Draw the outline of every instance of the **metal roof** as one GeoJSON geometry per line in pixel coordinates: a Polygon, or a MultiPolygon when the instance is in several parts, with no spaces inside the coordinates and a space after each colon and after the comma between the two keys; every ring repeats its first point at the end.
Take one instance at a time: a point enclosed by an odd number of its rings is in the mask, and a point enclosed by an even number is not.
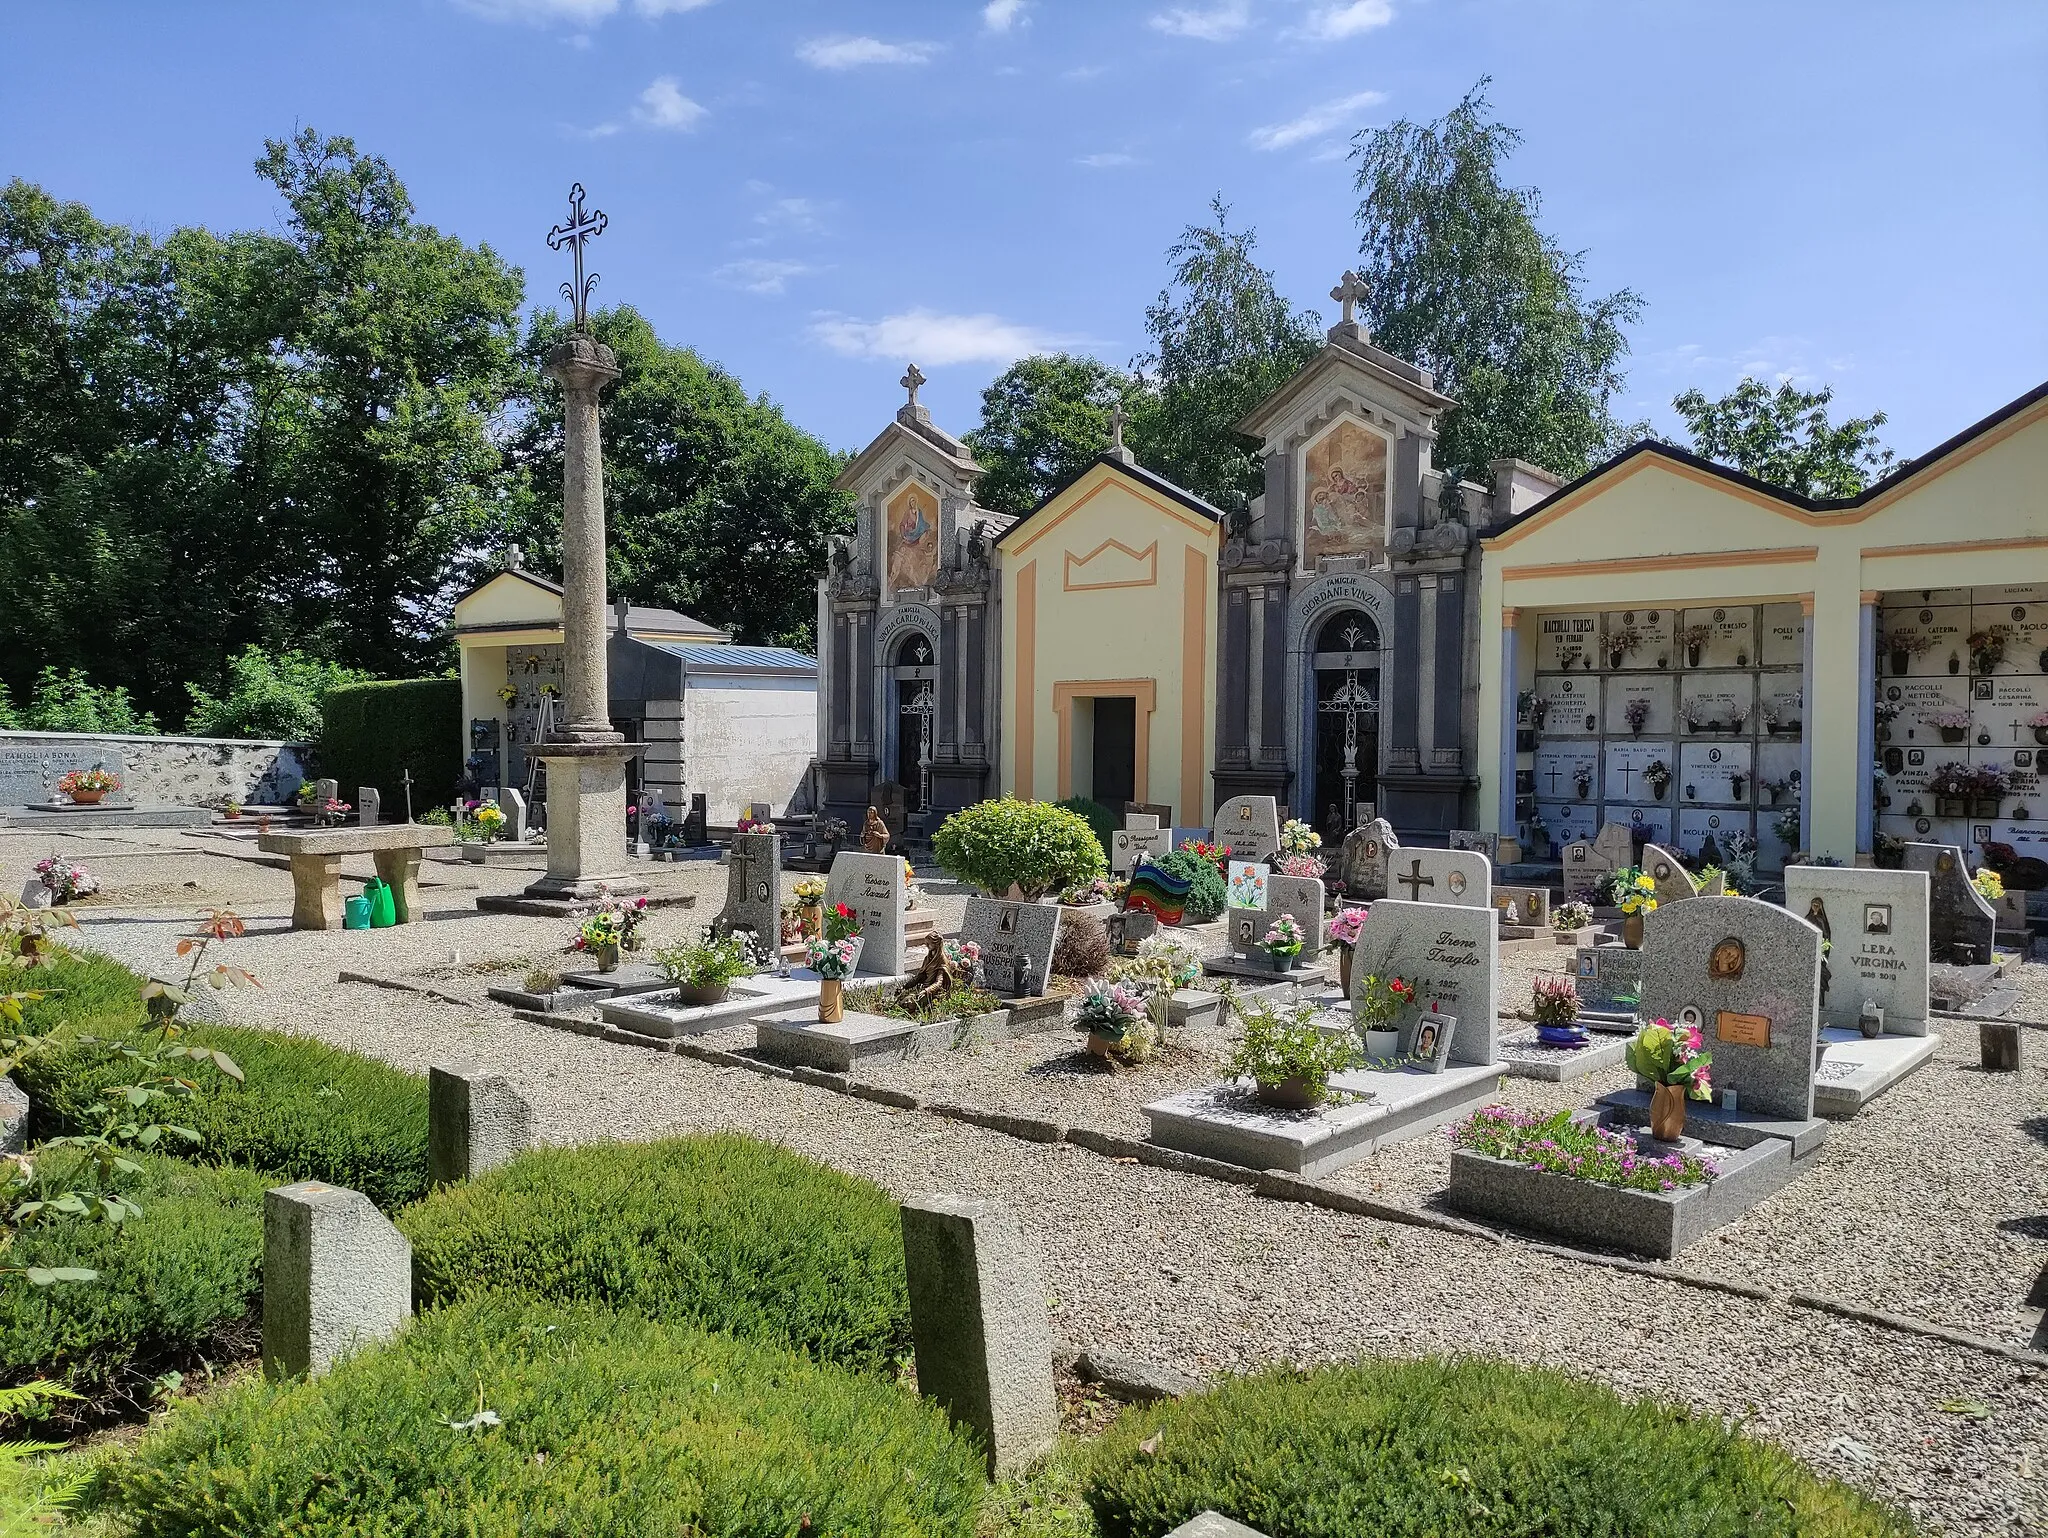
{"type": "Polygon", "coordinates": [[[791,648],[731,645],[711,645],[649,640],[646,644],[666,653],[680,657],[688,668],[736,672],[799,672],[815,676],[818,666],[816,658],[791,648]]]}

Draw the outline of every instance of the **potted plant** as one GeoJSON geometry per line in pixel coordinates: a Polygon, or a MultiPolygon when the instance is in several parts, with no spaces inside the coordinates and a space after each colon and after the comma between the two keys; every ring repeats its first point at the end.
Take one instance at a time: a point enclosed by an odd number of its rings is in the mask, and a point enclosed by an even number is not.
{"type": "Polygon", "coordinates": [[[98,805],[106,795],[118,791],[122,784],[121,778],[98,766],[88,769],[69,771],[58,780],[56,789],[75,805],[98,805]]]}
{"type": "Polygon", "coordinates": [[[1922,716],[1925,724],[1937,730],[1945,744],[1960,744],[1965,740],[1972,718],[1969,710],[1950,710],[1929,711],[1922,716]]]}
{"type": "Polygon", "coordinates": [[[1579,800],[1588,800],[1592,786],[1593,776],[1591,768],[1582,765],[1574,771],[1574,787],[1579,800]]]}
{"type": "Polygon", "coordinates": [[[1893,674],[1903,676],[1908,672],[1912,658],[1926,654],[1933,645],[1932,637],[1921,631],[1900,628],[1890,631],[1886,638],[1893,674]]]}
{"type": "Polygon", "coordinates": [[[1712,625],[1702,623],[1684,626],[1680,631],[1678,639],[1685,649],[1688,667],[1699,667],[1703,647],[1711,641],[1713,634],[1712,625]]]}
{"type": "Polygon", "coordinates": [[[1399,1057],[1400,1037],[1396,1023],[1402,1013],[1414,1000],[1414,986],[1398,976],[1370,974],[1363,980],[1353,1004],[1354,1022],[1368,1060],[1379,1061],[1399,1057]]]}
{"type": "Polygon", "coordinates": [[[2030,728],[2037,743],[2048,747],[2048,710],[2044,710],[2029,717],[2025,723],[2030,728]]]}
{"type": "Polygon", "coordinates": [[[1658,759],[1651,762],[1644,771],[1645,780],[1650,784],[1654,798],[1661,801],[1665,795],[1672,778],[1672,771],[1665,761],[1658,759]]]}
{"type": "Polygon", "coordinates": [[[1077,1014],[1075,1029],[1085,1033],[1088,1052],[1095,1057],[1128,1059],[1144,1050],[1137,1038],[1150,1029],[1146,996],[1139,988],[1120,982],[1091,978],[1084,993],[1077,1014]]]}
{"type": "Polygon", "coordinates": [[[1579,1003],[1575,987],[1569,979],[1537,976],[1532,985],[1532,1011],[1540,1044],[1558,1047],[1581,1047],[1590,1039],[1587,1029],[1578,1023],[1579,1003]]]}
{"type": "Polygon", "coordinates": [[[244,807],[242,803],[232,798],[225,803],[224,814],[225,819],[231,821],[238,821],[242,819],[244,807]]]}
{"type": "Polygon", "coordinates": [[[1341,906],[1330,922],[1330,939],[1339,951],[1340,988],[1346,997],[1350,996],[1352,966],[1355,947],[1369,911],[1365,906],[1341,906]]]}
{"type": "Polygon", "coordinates": [[[1995,624],[1983,630],[1970,633],[1966,643],[1970,652],[1974,671],[1980,674],[1991,674],[2004,659],[2011,632],[2009,625],[1995,624]]]}
{"type": "Polygon", "coordinates": [[[1631,866],[1616,872],[1613,885],[1614,905],[1623,913],[1623,936],[1625,945],[1632,949],[1640,949],[1643,942],[1645,916],[1659,906],[1654,896],[1655,881],[1639,868],[1631,866]]]}
{"type": "Polygon", "coordinates": [[[807,965],[821,977],[818,1013],[819,1023],[838,1023],[844,1019],[843,983],[855,972],[864,942],[859,932],[857,917],[848,905],[840,902],[822,916],[822,932],[807,945],[807,965]]]}
{"type": "Polygon", "coordinates": [[[1668,1143],[1675,1142],[1683,1135],[1687,1099],[1711,1100],[1710,1054],[1701,1051],[1701,1036],[1698,1026],[1673,1027],[1661,1018],[1632,1038],[1626,1049],[1627,1068],[1652,1085],[1650,1126],[1652,1138],[1668,1143]]]}
{"type": "Polygon", "coordinates": [[[2005,773],[1990,765],[1981,765],[1973,770],[1971,776],[1971,796],[1974,816],[1982,818],[1994,818],[1998,817],[2002,799],[2010,792],[2011,782],[2005,773]]]}
{"type": "Polygon", "coordinates": [[[1891,723],[1895,721],[1900,713],[1900,708],[1897,703],[1887,700],[1879,700],[1875,702],[1873,714],[1876,740],[1881,744],[1891,741],[1891,723]]]}
{"type": "MultiPolygon", "coordinates": [[[[1964,764],[1949,763],[1941,766],[1930,779],[1927,788],[1936,801],[1936,816],[1946,818],[1967,816],[1969,812],[1969,799],[1975,787],[1974,775],[1964,764]]],[[[1909,807],[1909,815],[1919,815],[1912,812],[1909,807]]]]}
{"type": "Polygon", "coordinates": [[[827,883],[822,876],[811,875],[798,878],[793,884],[792,893],[797,909],[802,935],[805,939],[814,938],[822,932],[823,903],[827,883]]]}
{"type": "Polygon", "coordinates": [[[1651,708],[1650,701],[1642,696],[1627,700],[1624,709],[1625,719],[1632,735],[1640,736],[1647,723],[1651,708]]]}
{"type": "Polygon", "coordinates": [[[658,949],[654,954],[654,966],[674,988],[676,1004],[687,1007],[715,1004],[726,1000],[733,982],[755,971],[755,951],[744,934],[736,931],[719,939],[707,929],[698,941],[658,949]]]}
{"type": "Polygon", "coordinates": [[[645,917],[647,903],[644,896],[627,901],[610,897],[607,893],[601,900],[600,906],[582,920],[568,949],[590,955],[600,972],[612,972],[618,968],[623,953],[638,950],[643,942],[639,932],[645,917]]]}
{"type": "Polygon", "coordinates": [[[1275,972],[1284,974],[1291,970],[1304,945],[1304,934],[1298,922],[1290,915],[1282,914],[1274,920],[1259,943],[1266,953],[1275,972]]]}
{"type": "Polygon", "coordinates": [[[1551,915],[1551,925],[1560,943],[1576,945],[1578,931],[1590,926],[1593,920],[1593,912],[1590,905],[1582,901],[1567,901],[1553,909],[1551,915]]]}
{"type": "Polygon", "coordinates": [[[1773,822],[1773,829],[1780,842],[1790,850],[1796,851],[1800,845],[1802,820],[1800,808],[1795,805],[1784,809],[1773,822]]]}
{"type": "Polygon", "coordinates": [[[1602,646],[1608,655],[1611,669],[1620,669],[1625,659],[1639,647],[1642,641],[1641,633],[1633,626],[1623,623],[1603,631],[1602,646]]]}
{"type": "Polygon", "coordinates": [[[1313,1006],[1303,1003],[1284,1015],[1262,1000],[1240,1010],[1244,1032],[1229,1064],[1234,1075],[1252,1079],[1259,1102],[1278,1109],[1303,1110],[1318,1106],[1328,1098],[1330,1075],[1352,1065],[1355,1050],[1346,1036],[1317,1027],[1313,1006]]]}

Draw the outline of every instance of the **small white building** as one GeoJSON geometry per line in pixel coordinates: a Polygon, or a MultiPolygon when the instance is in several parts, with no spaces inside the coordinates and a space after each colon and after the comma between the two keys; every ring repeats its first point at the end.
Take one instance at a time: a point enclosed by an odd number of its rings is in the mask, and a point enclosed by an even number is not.
{"type": "MultiPolygon", "coordinates": [[[[616,605],[608,644],[609,710],[613,728],[649,746],[629,767],[629,794],[658,791],[679,816],[695,794],[704,794],[710,822],[732,822],[752,802],[770,801],[780,814],[801,791],[817,749],[817,660],[790,648],[733,646],[727,633],[674,610],[616,605]]],[[[562,688],[561,588],[516,566],[496,574],[456,601],[452,629],[460,653],[465,757],[478,784],[526,788],[536,782],[530,751],[552,724],[562,688]]]]}

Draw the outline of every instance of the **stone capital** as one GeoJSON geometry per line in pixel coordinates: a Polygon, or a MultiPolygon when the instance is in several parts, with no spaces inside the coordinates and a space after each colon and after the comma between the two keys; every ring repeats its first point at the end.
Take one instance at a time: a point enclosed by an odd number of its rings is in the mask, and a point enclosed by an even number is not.
{"type": "Polygon", "coordinates": [[[577,331],[551,350],[543,370],[568,392],[597,392],[620,377],[621,372],[612,349],[577,331]]]}

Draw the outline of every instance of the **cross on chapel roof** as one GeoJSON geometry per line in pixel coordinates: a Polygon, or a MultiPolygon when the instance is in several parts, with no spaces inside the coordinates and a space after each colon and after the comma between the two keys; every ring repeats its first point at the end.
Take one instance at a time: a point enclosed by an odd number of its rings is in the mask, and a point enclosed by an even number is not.
{"type": "Polygon", "coordinates": [[[1108,452],[1110,456],[1126,464],[1135,464],[1135,457],[1124,442],[1124,430],[1129,419],[1120,398],[1113,405],[1109,418],[1111,433],[1111,444],[1108,452]]]}
{"type": "Polygon", "coordinates": [[[1361,276],[1353,270],[1346,270],[1342,275],[1341,282],[1330,292],[1330,297],[1342,305],[1340,325],[1349,327],[1357,324],[1355,312],[1356,305],[1368,296],[1368,290],[1361,276]]]}
{"type": "Polygon", "coordinates": [[[908,406],[914,410],[918,404],[918,390],[928,381],[913,361],[899,383],[908,393],[908,406]]]}

